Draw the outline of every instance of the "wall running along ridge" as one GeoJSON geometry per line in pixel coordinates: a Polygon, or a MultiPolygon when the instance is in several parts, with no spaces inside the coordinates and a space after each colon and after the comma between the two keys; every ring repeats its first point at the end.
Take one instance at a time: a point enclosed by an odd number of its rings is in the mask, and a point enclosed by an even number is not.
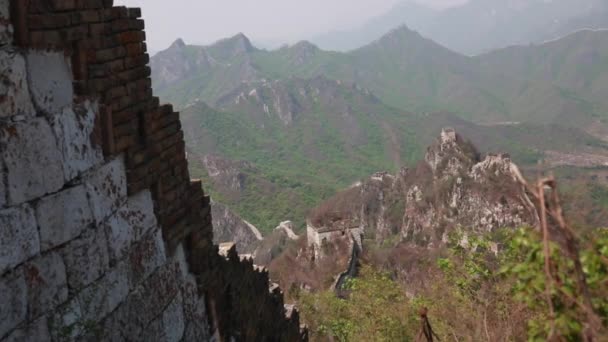
{"type": "Polygon", "coordinates": [[[306,330],[301,328],[297,311],[285,309],[281,291],[269,283],[267,272],[254,270],[251,260],[241,261],[233,248],[221,257],[213,244],[209,200],[203,193],[200,181],[190,181],[179,115],[168,105],[161,105],[152,92],[141,10],[115,6],[107,0],[0,0],[0,341],[130,340],[173,341],[235,340],[240,341],[293,341],[306,339],[306,330]]]}

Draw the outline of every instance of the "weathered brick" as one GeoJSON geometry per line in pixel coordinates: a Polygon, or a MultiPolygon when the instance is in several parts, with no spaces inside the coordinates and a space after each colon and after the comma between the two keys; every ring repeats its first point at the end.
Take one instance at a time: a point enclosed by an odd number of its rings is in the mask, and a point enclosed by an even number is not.
{"type": "Polygon", "coordinates": [[[122,46],[111,48],[96,51],[96,57],[97,61],[102,63],[105,62],[125,57],[127,53],[126,49],[122,46]]]}
{"type": "Polygon", "coordinates": [[[128,107],[132,107],[135,102],[136,104],[136,102],[133,97],[129,96],[125,96],[117,99],[114,99],[111,104],[111,107],[114,112],[118,112],[123,110],[128,107]]]}
{"type": "Polygon", "coordinates": [[[25,45],[29,43],[29,31],[27,23],[27,17],[29,9],[28,6],[31,5],[23,1],[13,1],[9,0],[10,4],[10,11],[11,21],[15,27],[14,40],[16,44],[21,45],[25,45]]]}
{"type": "Polygon", "coordinates": [[[121,205],[125,203],[127,191],[126,186],[126,174],[124,162],[121,156],[110,161],[104,165],[84,176],[84,180],[89,194],[89,197],[94,216],[97,223],[104,222],[106,218],[113,214],[121,205]]]}
{"type": "Polygon", "coordinates": [[[130,20],[129,23],[129,29],[134,30],[144,30],[145,26],[145,24],[144,20],[140,19],[135,19],[137,20],[130,20]]]}
{"type": "MultiPolygon", "coordinates": [[[[128,70],[114,75],[123,83],[127,83],[125,82],[133,81],[149,77],[151,73],[151,69],[147,66],[143,66],[137,68],[128,70]]],[[[148,89],[140,89],[139,92],[144,92],[148,89]]]]}
{"type": "Polygon", "coordinates": [[[67,47],[63,36],[60,31],[34,31],[29,33],[29,40],[28,44],[35,48],[42,49],[48,49],[46,48],[55,49],[63,49],[67,47]]]}
{"type": "Polygon", "coordinates": [[[127,88],[124,86],[118,86],[110,89],[106,92],[104,98],[109,101],[115,98],[127,95],[127,88]]]}
{"type": "Polygon", "coordinates": [[[87,198],[87,192],[84,186],[80,185],[43,198],[39,201],[36,207],[36,215],[40,229],[40,240],[41,250],[44,251],[53,248],[77,237],[94,221],[93,214],[87,198]]]}
{"type": "Polygon", "coordinates": [[[125,45],[126,53],[127,56],[132,57],[140,55],[145,53],[146,51],[146,44],[137,42],[139,43],[133,43],[125,45]]]}
{"type": "Polygon", "coordinates": [[[16,1],[19,3],[23,4],[24,8],[22,10],[27,13],[47,13],[53,11],[54,7],[53,9],[52,3],[48,0],[29,0],[28,2],[22,1],[16,1]],[[27,9],[27,11],[24,10],[27,9]]]}
{"type": "Polygon", "coordinates": [[[54,9],[58,11],[66,11],[73,10],[77,8],[76,4],[76,0],[51,0],[54,9]]]}
{"type": "Polygon", "coordinates": [[[124,6],[117,6],[112,8],[112,12],[113,18],[114,19],[126,18],[128,15],[128,9],[124,6]]]}
{"type": "Polygon", "coordinates": [[[119,83],[112,78],[99,78],[97,79],[89,79],[87,83],[88,83],[88,88],[90,93],[93,94],[102,94],[106,91],[115,86],[119,83]]]}
{"type": "Polygon", "coordinates": [[[71,19],[70,14],[66,13],[59,13],[57,14],[38,14],[28,16],[28,24],[29,28],[34,30],[39,29],[52,29],[65,27],[71,25],[71,19]]]}
{"type": "Polygon", "coordinates": [[[9,16],[10,16],[9,0],[0,0],[0,46],[6,45],[11,43],[13,34],[13,28],[11,24],[9,16]]]}
{"type": "Polygon", "coordinates": [[[28,83],[34,102],[38,109],[48,114],[53,115],[60,113],[62,109],[72,104],[74,95],[72,84],[72,72],[64,53],[54,52],[30,51],[27,54],[28,83]]]}
{"type": "Polygon", "coordinates": [[[81,237],[70,242],[66,247],[61,250],[67,270],[68,283],[70,290],[77,291],[99,278],[108,270],[109,266],[108,248],[104,230],[99,228],[87,229],[81,237]]]}
{"type": "Polygon", "coordinates": [[[124,151],[128,148],[136,144],[137,140],[135,136],[133,135],[127,135],[129,136],[124,136],[116,138],[115,143],[116,152],[117,151],[124,151]]]}
{"type": "Polygon", "coordinates": [[[103,155],[101,146],[97,146],[92,143],[91,135],[94,133],[96,117],[98,110],[94,104],[87,101],[73,108],[66,107],[61,113],[51,118],[51,124],[56,135],[58,144],[62,152],[64,163],[65,180],[68,181],[72,180],[93,167],[103,162],[103,155]]]}
{"type": "Polygon", "coordinates": [[[131,18],[137,18],[141,17],[142,13],[142,12],[140,8],[129,8],[127,9],[128,13],[128,17],[131,18]]]}
{"type": "Polygon", "coordinates": [[[25,60],[21,54],[13,50],[3,48],[0,52],[0,119],[16,115],[24,115],[33,116],[35,112],[31,99],[29,90],[27,83],[26,65],[25,60]]]}
{"type": "Polygon", "coordinates": [[[15,330],[2,341],[9,342],[19,342],[42,341],[51,341],[51,336],[48,327],[47,317],[45,315],[39,319],[15,330]]]}
{"type": "Polygon", "coordinates": [[[121,44],[139,43],[144,42],[146,38],[145,33],[146,32],[140,31],[126,31],[118,34],[118,38],[121,44]]]}
{"type": "MultiPolygon", "coordinates": [[[[127,109],[120,111],[116,111],[112,113],[112,119],[113,123],[117,126],[120,126],[125,123],[135,119],[136,117],[136,113],[131,109],[127,109]]],[[[128,127],[129,133],[131,129],[130,122],[128,127]]]]}
{"type": "Polygon", "coordinates": [[[125,68],[129,69],[138,66],[143,66],[148,64],[149,62],[149,55],[145,54],[142,55],[133,57],[129,57],[125,58],[125,68]]]}
{"type": "Polygon", "coordinates": [[[68,289],[65,265],[59,254],[52,252],[41,256],[25,264],[24,267],[25,277],[28,290],[28,317],[35,318],[46,312],[67,301],[68,297],[68,289]]]}
{"type": "MultiPolygon", "coordinates": [[[[81,24],[81,25],[73,27],[68,28],[61,31],[61,36],[64,41],[68,42],[72,42],[77,40],[81,40],[86,38],[89,32],[88,31],[89,28],[87,24],[81,24]]],[[[72,47],[69,45],[67,45],[67,47],[72,47]]]]}
{"type": "Polygon", "coordinates": [[[101,8],[105,5],[104,4],[103,0],[76,0],[77,4],[77,7],[81,9],[97,9],[101,8]]]}
{"type": "Polygon", "coordinates": [[[97,10],[90,10],[86,11],[79,11],[72,13],[72,24],[89,23],[95,23],[101,21],[101,15],[102,15],[101,11],[97,10]]]}
{"type": "Polygon", "coordinates": [[[19,271],[3,275],[0,279],[0,336],[4,336],[27,318],[27,289],[24,275],[21,269],[19,271]]]}
{"type": "Polygon", "coordinates": [[[93,23],[89,25],[89,32],[91,36],[99,36],[104,35],[111,32],[111,28],[109,24],[105,22],[101,22],[103,23],[93,23]]]}

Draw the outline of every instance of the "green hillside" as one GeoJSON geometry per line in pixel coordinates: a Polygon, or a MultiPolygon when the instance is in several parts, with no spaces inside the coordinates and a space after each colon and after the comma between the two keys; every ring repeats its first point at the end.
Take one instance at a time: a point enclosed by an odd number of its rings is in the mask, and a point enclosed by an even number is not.
{"type": "Polygon", "coordinates": [[[579,33],[555,42],[536,46],[512,48],[473,58],[455,53],[401,26],[368,46],[348,53],[326,52],[306,42],[272,51],[255,49],[243,34],[223,40],[210,47],[188,46],[179,40],[152,60],[154,87],[163,100],[173,102],[181,110],[193,175],[203,178],[212,195],[266,233],[283,220],[293,220],[301,229],[308,210],[337,191],[374,172],[384,170],[394,172],[423,156],[425,148],[444,126],[451,126],[469,138],[485,152],[507,152],[525,168],[543,159],[545,151],[570,154],[608,155],[606,144],[595,136],[606,131],[603,121],[608,111],[600,94],[608,72],[605,64],[608,32],[579,33]],[[219,157],[237,173],[240,187],[236,190],[210,176],[204,161],[209,154],[219,157]],[[593,56],[583,67],[577,67],[589,50],[593,56]]]}

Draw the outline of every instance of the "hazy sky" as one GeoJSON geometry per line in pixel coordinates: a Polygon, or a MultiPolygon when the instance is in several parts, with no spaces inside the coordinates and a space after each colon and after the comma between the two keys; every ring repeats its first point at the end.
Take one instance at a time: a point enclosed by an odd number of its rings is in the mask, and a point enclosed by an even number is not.
{"type": "MultiPolygon", "coordinates": [[[[165,48],[179,36],[189,43],[205,44],[242,32],[254,41],[283,42],[291,42],[308,38],[312,35],[338,29],[346,29],[355,27],[363,23],[368,19],[383,13],[402,0],[168,0],[115,0],[115,5],[125,5],[131,7],[141,7],[146,21],[147,40],[151,51],[157,51],[165,48]]],[[[464,2],[468,0],[415,0],[430,6],[442,7],[464,2]]]]}

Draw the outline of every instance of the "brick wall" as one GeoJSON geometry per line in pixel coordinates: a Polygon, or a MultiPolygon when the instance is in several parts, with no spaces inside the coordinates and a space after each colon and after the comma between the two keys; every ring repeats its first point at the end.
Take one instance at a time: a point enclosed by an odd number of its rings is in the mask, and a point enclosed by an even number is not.
{"type": "Polygon", "coordinates": [[[190,180],[179,116],[170,105],[161,105],[152,92],[143,20],[139,9],[116,8],[109,0],[13,0],[0,0],[0,341],[92,339],[180,341],[234,338],[238,340],[306,340],[306,331],[301,331],[297,312],[290,310],[286,318],[282,294],[275,286],[270,289],[267,272],[255,270],[250,261],[240,261],[234,249],[224,258],[213,244],[209,200],[204,194],[200,182],[190,180]]]}

